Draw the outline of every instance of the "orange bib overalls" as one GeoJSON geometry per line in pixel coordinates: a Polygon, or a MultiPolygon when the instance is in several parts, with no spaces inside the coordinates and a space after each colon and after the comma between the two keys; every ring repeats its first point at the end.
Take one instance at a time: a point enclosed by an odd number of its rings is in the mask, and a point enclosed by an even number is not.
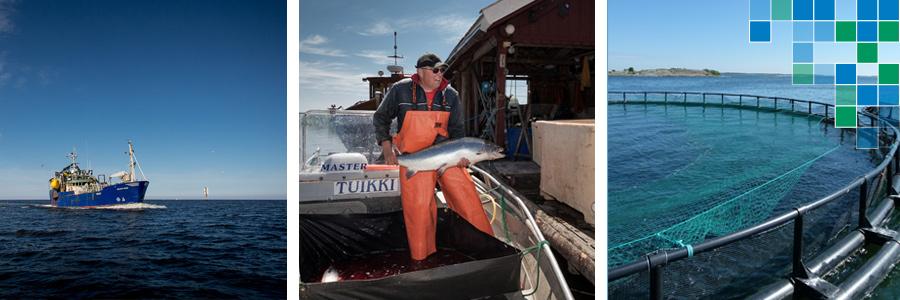
{"type": "MultiPolygon", "coordinates": [[[[470,223],[483,232],[493,235],[492,229],[482,206],[474,185],[466,170],[460,167],[448,168],[439,179],[436,171],[421,171],[406,179],[406,167],[400,167],[401,200],[408,241],[412,259],[423,260],[436,251],[435,236],[437,216],[435,193],[435,182],[439,181],[448,206],[470,223]]],[[[414,153],[432,145],[438,135],[447,137],[450,113],[446,111],[432,111],[432,99],[427,99],[428,111],[416,111],[416,83],[412,83],[412,101],[414,110],[405,112],[403,124],[397,135],[393,139],[393,143],[401,153],[414,153]]]]}

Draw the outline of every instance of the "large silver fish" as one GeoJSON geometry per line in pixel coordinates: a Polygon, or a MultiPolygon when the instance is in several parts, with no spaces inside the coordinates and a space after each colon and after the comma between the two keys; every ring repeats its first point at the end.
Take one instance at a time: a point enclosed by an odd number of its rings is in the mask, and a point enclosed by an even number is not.
{"type": "Polygon", "coordinates": [[[437,171],[439,176],[448,168],[456,166],[462,158],[466,158],[472,165],[481,161],[498,159],[504,157],[503,150],[501,147],[477,138],[466,137],[452,140],[438,144],[414,153],[405,155],[398,156],[398,164],[407,168],[407,179],[416,173],[422,171],[437,171]]]}

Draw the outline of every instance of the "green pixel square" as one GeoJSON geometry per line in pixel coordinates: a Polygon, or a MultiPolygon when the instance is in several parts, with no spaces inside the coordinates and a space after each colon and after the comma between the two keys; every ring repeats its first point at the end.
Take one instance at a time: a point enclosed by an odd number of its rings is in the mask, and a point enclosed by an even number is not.
{"type": "Polygon", "coordinates": [[[880,21],[878,31],[879,37],[879,41],[884,42],[896,42],[900,41],[900,24],[896,21],[880,21]]]}
{"type": "Polygon", "coordinates": [[[835,33],[836,34],[835,39],[838,42],[852,42],[856,41],[856,22],[842,22],[838,21],[840,22],[836,22],[836,26],[835,33]]]}
{"type": "Polygon", "coordinates": [[[878,52],[877,43],[857,43],[857,63],[877,63],[878,52]]]}
{"type": "Polygon", "coordinates": [[[791,0],[771,0],[772,20],[792,20],[792,5],[791,0]]]}
{"type": "Polygon", "coordinates": [[[856,106],[835,106],[835,128],[856,128],[857,124],[856,111],[856,106]]]}
{"type": "Polygon", "coordinates": [[[793,84],[813,84],[813,64],[793,64],[793,84]]]}
{"type": "Polygon", "coordinates": [[[839,85],[835,87],[836,96],[835,101],[835,105],[856,105],[856,85],[839,85]]]}
{"type": "Polygon", "coordinates": [[[896,84],[900,83],[900,80],[897,78],[900,77],[900,68],[898,68],[898,64],[879,64],[878,69],[878,75],[877,79],[879,84],[896,84]]]}

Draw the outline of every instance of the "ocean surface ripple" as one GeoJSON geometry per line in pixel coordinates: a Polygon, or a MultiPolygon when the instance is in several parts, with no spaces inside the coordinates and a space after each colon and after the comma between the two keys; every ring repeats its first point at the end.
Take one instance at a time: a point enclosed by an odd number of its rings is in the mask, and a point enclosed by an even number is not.
{"type": "Polygon", "coordinates": [[[286,204],[285,200],[175,201],[160,200],[114,209],[64,209],[47,207],[46,201],[0,201],[0,298],[251,298],[278,299],[286,297],[286,204]]]}

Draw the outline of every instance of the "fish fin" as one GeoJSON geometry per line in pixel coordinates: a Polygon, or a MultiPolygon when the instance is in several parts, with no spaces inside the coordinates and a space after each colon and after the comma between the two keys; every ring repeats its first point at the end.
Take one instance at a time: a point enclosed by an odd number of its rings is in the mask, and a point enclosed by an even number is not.
{"type": "Polygon", "coordinates": [[[443,173],[449,168],[448,165],[449,164],[443,164],[438,168],[437,173],[438,177],[442,177],[443,173]]]}
{"type": "Polygon", "coordinates": [[[321,281],[323,283],[340,281],[341,279],[339,274],[340,274],[334,266],[329,266],[329,268],[323,273],[321,281]]]}

